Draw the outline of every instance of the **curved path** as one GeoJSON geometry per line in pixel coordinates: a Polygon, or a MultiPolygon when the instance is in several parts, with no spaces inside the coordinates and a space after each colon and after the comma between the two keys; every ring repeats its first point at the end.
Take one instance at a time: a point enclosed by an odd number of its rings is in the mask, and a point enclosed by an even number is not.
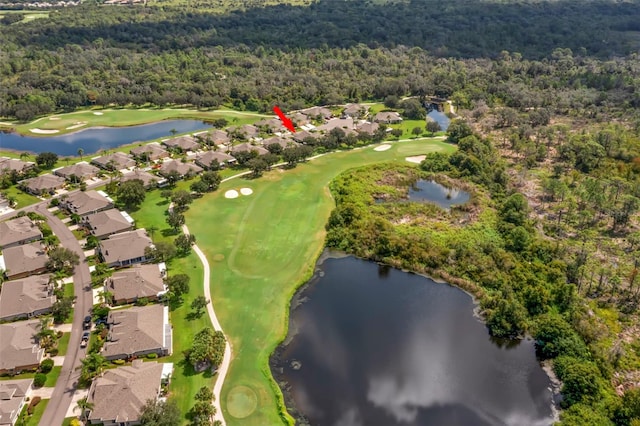
{"type": "MultiPolygon", "coordinates": [[[[213,402],[216,412],[214,416],[214,420],[219,420],[224,425],[226,425],[221,407],[220,396],[222,387],[231,362],[231,348],[228,340],[225,335],[225,347],[223,359],[217,371],[217,377],[213,389],[214,400],[213,402]]],[[[213,303],[211,299],[210,284],[210,267],[205,255],[197,245],[193,245],[193,249],[199,258],[203,265],[204,273],[203,285],[205,298],[211,302],[207,304],[207,312],[215,331],[220,331],[224,333],[213,308],[213,303]]],[[[190,234],[187,226],[183,224],[182,228],[183,234],[190,234]]]]}

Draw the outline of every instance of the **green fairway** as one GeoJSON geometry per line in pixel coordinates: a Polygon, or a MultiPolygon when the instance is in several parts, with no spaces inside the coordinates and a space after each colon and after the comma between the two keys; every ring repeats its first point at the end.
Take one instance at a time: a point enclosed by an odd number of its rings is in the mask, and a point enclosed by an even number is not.
{"type": "Polygon", "coordinates": [[[224,109],[204,111],[185,109],[153,109],[141,108],[139,109],[118,109],[86,110],[71,113],[42,117],[29,123],[16,125],[16,130],[20,133],[31,136],[47,136],[58,135],[97,126],[116,127],[129,126],[150,123],[170,119],[193,119],[210,120],[224,118],[232,125],[239,125],[252,123],[262,118],[271,116],[249,112],[241,112],[224,109]],[[47,131],[58,131],[50,134],[39,134],[31,132],[32,129],[39,129],[47,131]]]}
{"type": "Polygon", "coordinates": [[[274,348],[284,337],[287,329],[288,307],[293,293],[312,273],[315,262],[323,247],[325,233],[324,226],[333,205],[327,184],[339,173],[350,168],[388,160],[405,161],[404,157],[438,151],[453,151],[455,147],[436,140],[421,140],[393,144],[390,150],[379,152],[372,147],[345,152],[332,153],[303,164],[292,170],[275,170],[256,180],[234,179],[223,184],[218,191],[195,202],[187,213],[187,223],[210,262],[212,280],[211,284],[214,307],[232,347],[234,357],[222,391],[222,404],[228,424],[265,426],[284,423],[278,409],[282,400],[281,394],[270,374],[268,359],[274,348]],[[225,190],[251,187],[253,195],[230,199],[224,197],[225,190]]]}

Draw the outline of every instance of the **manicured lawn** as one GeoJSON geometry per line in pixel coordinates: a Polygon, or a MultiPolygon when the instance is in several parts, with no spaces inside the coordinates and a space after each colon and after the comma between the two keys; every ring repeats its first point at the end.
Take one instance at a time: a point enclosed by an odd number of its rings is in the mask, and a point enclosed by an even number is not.
{"type": "Polygon", "coordinates": [[[62,366],[54,366],[51,371],[47,374],[47,379],[44,386],[47,387],[54,387],[59,376],[60,375],[62,366]]]}
{"type": "Polygon", "coordinates": [[[87,110],[64,114],[60,114],[40,118],[29,123],[16,125],[16,131],[33,136],[39,136],[28,130],[37,128],[47,130],[60,130],[55,135],[67,133],[90,127],[100,126],[113,127],[118,127],[136,125],[171,119],[212,119],[223,118],[227,119],[230,125],[238,125],[251,123],[269,115],[247,112],[240,112],[228,110],[206,111],[183,109],[157,109],[142,108],[138,109],[103,109],[87,110]],[[72,129],[67,129],[80,123],[84,123],[86,125],[72,129]]]}
{"type": "Polygon", "coordinates": [[[62,426],[70,426],[71,422],[75,417],[67,417],[69,418],[65,418],[62,424],[62,426]]]}
{"type": "Polygon", "coordinates": [[[71,333],[63,333],[62,337],[58,340],[58,354],[59,356],[66,355],[66,351],[67,352],[71,333]]]}
{"type": "Polygon", "coordinates": [[[17,203],[16,209],[20,208],[37,203],[41,201],[40,199],[32,195],[26,193],[20,190],[16,186],[12,186],[8,188],[3,190],[2,190],[9,198],[14,197],[17,203]]]}
{"type": "Polygon", "coordinates": [[[64,296],[71,297],[75,296],[74,295],[74,284],[72,283],[66,283],[68,284],[64,284],[64,296]]]}
{"type": "MultiPolygon", "coordinates": [[[[40,401],[35,407],[32,415],[28,417],[28,421],[26,422],[26,426],[37,426],[40,424],[40,420],[44,412],[49,401],[50,400],[46,399],[40,401]]],[[[26,413],[27,405],[25,405],[24,409],[26,413]]]]}
{"type": "MultiPolygon", "coordinates": [[[[204,272],[201,263],[194,253],[186,257],[173,259],[168,266],[168,275],[184,273],[190,276],[190,293],[185,296],[182,304],[178,306],[172,306],[170,317],[174,329],[173,340],[173,356],[159,359],[160,362],[174,362],[174,371],[170,388],[171,397],[175,398],[183,414],[187,413],[193,405],[194,396],[200,387],[205,386],[213,387],[213,378],[211,374],[195,373],[191,367],[183,362],[183,351],[189,349],[194,335],[205,327],[210,327],[210,322],[206,313],[198,318],[189,317],[191,301],[196,297],[204,294],[202,284],[204,272]]],[[[132,213],[138,227],[143,227],[149,230],[152,226],[156,228],[153,237],[154,241],[169,241],[175,238],[165,221],[165,212],[168,205],[160,195],[160,189],[148,193],[144,203],[138,211],[132,213]]],[[[180,182],[178,188],[188,186],[189,182],[180,182]]]]}
{"type": "Polygon", "coordinates": [[[433,140],[394,143],[391,149],[381,152],[374,151],[373,147],[347,152],[333,153],[286,171],[276,170],[257,180],[235,179],[222,184],[218,191],[195,202],[186,214],[187,223],[210,262],[212,270],[212,296],[217,315],[232,345],[234,357],[222,391],[222,404],[228,425],[273,425],[283,423],[283,414],[278,412],[282,396],[270,373],[267,361],[274,348],[285,336],[287,330],[289,302],[295,290],[311,276],[315,262],[324,245],[324,226],[334,205],[328,189],[329,182],[339,173],[350,168],[388,160],[404,161],[406,156],[423,154],[436,151],[453,151],[455,147],[433,140]],[[225,190],[247,187],[254,191],[253,195],[230,199],[223,198],[225,190]],[[253,399],[257,401],[254,408],[244,403],[253,399]]]}

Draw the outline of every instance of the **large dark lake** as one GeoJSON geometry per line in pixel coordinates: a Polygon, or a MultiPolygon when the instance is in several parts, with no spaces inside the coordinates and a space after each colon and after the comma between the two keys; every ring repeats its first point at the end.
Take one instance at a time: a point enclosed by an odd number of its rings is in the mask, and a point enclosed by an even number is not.
{"type": "Polygon", "coordinates": [[[57,136],[43,136],[37,137],[23,136],[17,133],[0,133],[0,149],[6,149],[39,153],[48,151],[63,156],[75,156],[81,147],[86,155],[93,154],[105,149],[109,149],[139,141],[145,141],[172,136],[172,130],[182,133],[191,132],[211,128],[211,126],[201,121],[195,120],[167,120],[149,124],[125,127],[107,127],[91,128],[68,134],[57,136]]]}
{"type": "Polygon", "coordinates": [[[484,324],[474,316],[474,304],[470,296],[456,288],[419,276],[351,257],[325,259],[312,281],[293,299],[289,336],[272,361],[272,367],[277,380],[288,382],[288,400],[313,425],[333,426],[416,425],[474,426],[497,425],[532,426],[552,424],[552,397],[549,380],[536,359],[533,342],[529,340],[497,343],[491,339],[484,324]]]}

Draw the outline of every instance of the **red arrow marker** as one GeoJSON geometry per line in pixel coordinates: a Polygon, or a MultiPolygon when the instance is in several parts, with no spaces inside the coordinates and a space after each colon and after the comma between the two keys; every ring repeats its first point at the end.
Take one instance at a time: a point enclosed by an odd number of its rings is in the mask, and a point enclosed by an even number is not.
{"type": "Polygon", "coordinates": [[[285,127],[292,132],[295,133],[295,128],[293,122],[288,118],[283,113],[278,106],[274,106],[273,110],[278,116],[282,122],[285,127]]]}

